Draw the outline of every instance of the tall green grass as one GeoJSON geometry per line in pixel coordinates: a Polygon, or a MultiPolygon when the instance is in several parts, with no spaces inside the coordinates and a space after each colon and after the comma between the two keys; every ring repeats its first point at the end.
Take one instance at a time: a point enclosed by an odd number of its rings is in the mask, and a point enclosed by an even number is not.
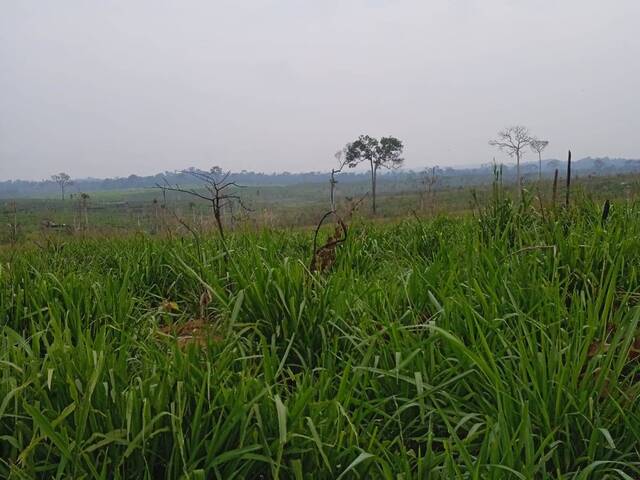
{"type": "Polygon", "coordinates": [[[539,479],[638,478],[640,471],[640,363],[629,354],[639,333],[640,205],[616,204],[603,222],[600,207],[584,199],[569,211],[544,211],[497,196],[488,208],[462,219],[413,220],[387,226],[355,225],[329,273],[309,275],[310,234],[298,231],[271,231],[230,236],[231,261],[225,263],[217,238],[156,240],[143,236],[123,239],[71,240],[7,255],[0,267],[0,478],[248,478],[539,479]],[[216,328],[207,346],[178,347],[178,341],[158,331],[161,326],[199,317],[204,291],[212,296],[205,313],[216,328]],[[163,307],[167,301],[178,303],[177,312],[163,307]]]}

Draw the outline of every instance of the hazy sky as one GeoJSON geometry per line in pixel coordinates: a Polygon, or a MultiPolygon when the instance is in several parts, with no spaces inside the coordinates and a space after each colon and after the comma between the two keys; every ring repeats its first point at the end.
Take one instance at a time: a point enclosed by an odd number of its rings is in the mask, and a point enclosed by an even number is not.
{"type": "Polygon", "coordinates": [[[640,157],[640,0],[627,0],[157,0],[0,0],[0,178],[43,178],[62,170],[76,177],[144,174],[193,166],[204,168],[217,164],[235,170],[323,170],[331,168],[335,151],[360,134],[399,136],[405,143],[406,166],[479,164],[506,157],[493,151],[486,143],[501,127],[519,122],[550,142],[547,157],[564,157],[569,146],[575,155],[640,157]]]}

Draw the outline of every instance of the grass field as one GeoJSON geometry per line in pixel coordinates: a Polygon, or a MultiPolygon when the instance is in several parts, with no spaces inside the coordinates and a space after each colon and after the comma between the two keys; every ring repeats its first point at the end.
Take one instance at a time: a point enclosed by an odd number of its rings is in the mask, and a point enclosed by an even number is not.
{"type": "MultiPolygon", "coordinates": [[[[78,194],[63,201],[58,198],[25,198],[0,200],[0,245],[35,240],[41,243],[47,236],[110,236],[135,233],[166,234],[183,230],[177,218],[202,232],[215,228],[210,205],[187,195],[170,192],[164,197],[158,188],[109,191],[90,192],[85,217],[78,194]],[[42,229],[43,220],[65,225],[69,228],[57,231],[42,229]]],[[[329,207],[329,182],[278,186],[247,187],[238,191],[251,211],[242,211],[238,208],[224,212],[223,221],[228,229],[248,229],[302,227],[312,226],[329,207]]],[[[490,201],[492,193],[491,179],[475,178],[473,186],[450,186],[451,179],[445,179],[434,187],[433,195],[425,194],[423,185],[382,180],[379,186],[378,214],[375,219],[393,220],[415,216],[430,217],[443,213],[458,215],[468,213],[486,205],[490,201]]],[[[607,199],[629,202],[635,200],[640,192],[640,175],[621,175],[617,176],[584,176],[573,179],[573,189],[584,192],[591,200],[602,202],[607,199]]],[[[370,190],[367,182],[338,184],[337,199],[339,207],[343,212],[370,190]]],[[[539,196],[547,204],[551,201],[552,181],[544,180],[540,186],[535,179],[527,178],[526,187],[533,196],[539,196]]],[[[357,217],[371,220],[369,203],[370,198],[365,198],[357,212],[357,217]]],[[[562,199],[564,181],[561,177],[558,198],[562,199]]],[[[505,188],[516,198],[513,186],[506,184],[505,188]]]]}
{"type": "Polygon", "coordinates": [[[355,221],[329,270],[312,274],[308,269],[312,235],[306,230],[268,230],[229,235],[227,261],[217,236],[159,238],[140,233],[123,238],[55,238],[39,247],[26,245],[4,249],[0,269],[0,478],[235,478],[542,479],[639,478],[640,472],[640,333],[639,329],[640,203],[616,202],[603,220],[602,205],[582,197],[569,209],[539,209],[532,199],[514,204],[497,188],[491,201],[472,215],[380,224],[355,221]]]}

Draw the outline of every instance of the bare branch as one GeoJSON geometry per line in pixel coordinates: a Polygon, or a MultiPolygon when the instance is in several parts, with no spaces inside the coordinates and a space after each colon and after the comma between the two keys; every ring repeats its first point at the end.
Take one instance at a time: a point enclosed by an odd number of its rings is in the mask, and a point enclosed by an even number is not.
{"type": "Polygon", "coordinates": [[[520,171],[520,159],[524,156],[525,148],[531,146],[534,137],[532,137],[527,128],[523,126],[512,126],[498,132],[496,139],[489,141],[489,145],[494,146],[508,154],[511,158],[516,157],[517,173],[517,182],[522,192],[522,187],[520,171]]]}
{"type": "Polygon", "coordinates": [[[539,154],[541,154],[544,149],[548,146],[549,142],[550,141],[544,140],[540,140],[536,138],[532,138],[530,144],[531,149],[539,154]]]}
{"type": "Polygon", "coordinates": [[[214,216],[226,256],[230,253],[227,248],[224,233],[222,218],[222,214],[225,207],[229,206],[236,202],[245,210],[251,211],[242,201],[239,195],[230,189],[235,188],[239,189],[244,187],[238,185],[233,181],[228,180],[232,171],[227,171],[223,173],[220,167],[216,166],[211,168],[209,172],[193,169],[183,170],[181,173],[191,176],[204,183],[203,187],[210,195],[201,193],[194,188],[184,188],[177,185],[172,185],[164,178],[165,185],[156,184],[156,187],[162,190],[163,194],[167,191],[171,191],[183,193],[199,198],[206,201],[211,204],[214,216]]]}
{"type": "Polygon", "coordinates": [[[73,183],[70,176],[67,173],[61,172],[51,176],[51,180],[57,183],[61,190],[62,200],[66,199],[65,198],[65,190],[67,185],[72,185],[73,183]]]}
{"type": "Polygon", "coordinates": [[[183,193],[198,197],[209,202],[213,202],[214,198],[202,195],[194,190],[186,189],[181,188],[177,186],[165,185],[161,185],[156,182],[156,188],[167,191],[171,191],[183,193]]]}

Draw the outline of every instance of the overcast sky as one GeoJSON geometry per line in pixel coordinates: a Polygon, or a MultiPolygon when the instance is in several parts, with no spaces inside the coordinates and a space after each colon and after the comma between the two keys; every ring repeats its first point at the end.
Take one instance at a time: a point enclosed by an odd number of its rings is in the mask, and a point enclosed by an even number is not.
{"type": "Polygon", "coordinates": [[[405,142],[406,167],[417,168],[428,165],[470,165],[505,159],[486,143],[503,126],[520,123],[551,142],[545,156],[563,158],[570,146],[576,159],[585,155],[640,157],[640,0],[174,0],[77,0],[0,0],[0,179],[17,178],[41,179],[63,170],[75,177],[145,174],[194,166],[203,168],[217,165],[235,170],[278,171],[326,170],[333,166],[335,151],[360,134],[397,136],[405,142]]]}

